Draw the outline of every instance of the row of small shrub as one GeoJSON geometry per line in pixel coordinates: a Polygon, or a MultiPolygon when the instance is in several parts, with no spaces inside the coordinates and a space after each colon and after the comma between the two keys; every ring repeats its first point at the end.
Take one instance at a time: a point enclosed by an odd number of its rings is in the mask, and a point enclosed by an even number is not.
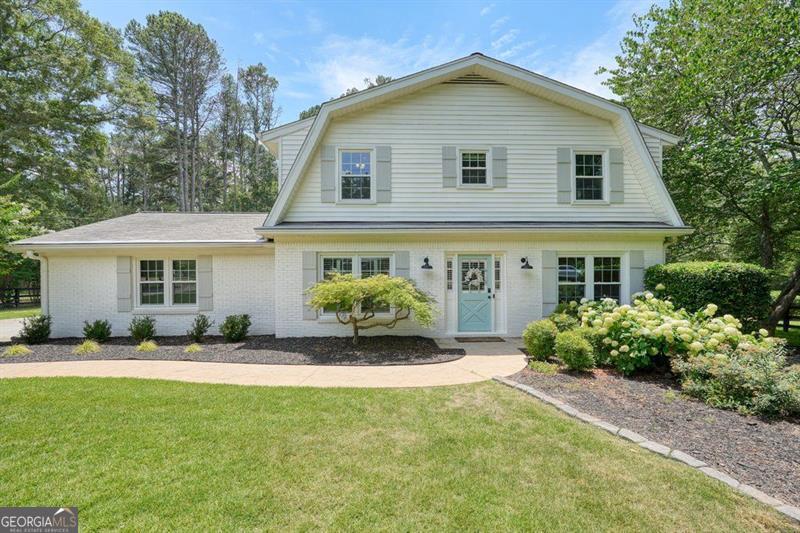
{"type": "MultiPolygon", "coordinates": [[[[19,334],[21,340],[26,344],[40,344],[45,342],[50,338],[52,321],[50,315],[38,315],[23,320],[23,325],[19,334]]],[[[248,314],[227,316],[220,327],[220,332],[227,342],[238,342],[246,338],[251,322],[248,314]]],[[[156,319],[150,316],[137,316],[132,319],[128,329],[133,339],[139,342],[153,339],[156,335],[156,319]]],[[[97,320],[93,322],[84,322],[83,332],[85,339],[98,343],[103,343],[111,337],[112,331],[111,324],[106,320],[97,320]]],[[[203,314],[196,316],[186,335],[196,343],[201,342],[215,322],[203,314]]],[[[92,348],[88,345],[87,350],[92,348]]]]}
{"type": "Polygon", "coordinates": [[[539,360],[555,355],[570,369],[585,370],[597,365],[613,366],[625,375],[660,364],[669,365],[679,378],[686,393],[699,398],[714,406],[765,415],[784,415],[800,414],[800,370],[787,366],[784,341],[769,337],[766,330],[744,334],[741,322],[729,313],[718,317],[718,306],[710,303],[694,313],[675,306],[670,300],[658,298],[651,292],[635,295],[633,305],[620,305],[612,299],[595,302],[572,302],[550,318],[530,324],[522,335],[531,358],[539,360]]]}

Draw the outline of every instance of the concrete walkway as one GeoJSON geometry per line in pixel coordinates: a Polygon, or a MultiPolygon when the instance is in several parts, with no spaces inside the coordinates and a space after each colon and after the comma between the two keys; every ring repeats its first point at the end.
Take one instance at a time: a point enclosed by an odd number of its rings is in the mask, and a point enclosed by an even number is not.
{"type": "Polygon", "coordinates": [[[17,363],[0,365],[0,378],[45,377],[75,376],[82,377],[118,377],[174,380],[192,382],[271,386],[344,387],[386,388],[438,386],[471,383],[488,380],[495,376],[509,376],[525,367],[525,356],[516,348],[522,344],[519,338],[500,343],[458,343],[450,339],[436,339],[443,348],[457,347],[465,349],[468,355],[458,360],[444,363],[420,365],[374,366],[259,365],[255,364],[213,363],[178,361],[145,361],[125,360],[30,363],[17,363]]]}
{"type": "Polygon", "coordinates": [[[6,342],[10,341],[11,337],[17,335],[22,326],[22,319],[4,319],[0,321],[0,342],[6,342]]]}

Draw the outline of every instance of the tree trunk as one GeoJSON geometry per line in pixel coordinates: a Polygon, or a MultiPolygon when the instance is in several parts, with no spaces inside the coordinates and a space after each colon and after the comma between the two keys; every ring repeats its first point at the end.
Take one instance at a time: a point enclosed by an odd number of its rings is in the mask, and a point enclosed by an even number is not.
{"type": "Polygon", "coordinates": [[[794,272],[782,290],[780,294],[774,303],[767,324],[767,328],[771,335],[774,334],[779,322],[786,314],[800,292],[800,263],[798,263],[794,272]]]}
{"type": "Polygon", "coordinates": [[[761,259],[761,266],[771,270],[774,266],[774,234],[771,222],[768,208],[764,206],[760,217],[759,244],[761,259]]]}
{"type": "Polygon", "coordinates": [[[353,326],[353,341],[352,341],[354,346],[357,346],[359,342],[359,329],[357,320],[353,317],[351,315],[351,322],[353,326]]]}

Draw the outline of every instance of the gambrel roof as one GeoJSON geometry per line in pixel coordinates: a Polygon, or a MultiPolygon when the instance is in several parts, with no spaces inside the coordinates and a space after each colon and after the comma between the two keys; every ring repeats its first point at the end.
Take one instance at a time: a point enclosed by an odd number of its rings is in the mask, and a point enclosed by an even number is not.
{"type": "MultiPolygon", "coordinates": [[[[683,227],[683,222],[662,180],[658,169],[642,136],[642,130],[668,144],[675,144],[680,138],[657,129],[636,122],[629,109],[622,105],[516,66],[491,58],[479,53],[475,53],[469,56],[398,79],[388,83],[324,103],[315,119],[269,215],[264,222],[264,228],[274,227],[283,220],[298,188],[299,182],[311,163],[311,159],[332,119],[350,113],[463,76],[475,75],[492,79],[550,101],[611,122],[638,157],[632,163],[638,175],[651,182],[653,194],[652,200],[663,206],[669,223],[674,227],[683,227]]],[[[297,121],[280,128],[307,127],[306,121],[297,121]]],[[[265,132],[262,140],[275,138],[275,132],[265,132]]]]}

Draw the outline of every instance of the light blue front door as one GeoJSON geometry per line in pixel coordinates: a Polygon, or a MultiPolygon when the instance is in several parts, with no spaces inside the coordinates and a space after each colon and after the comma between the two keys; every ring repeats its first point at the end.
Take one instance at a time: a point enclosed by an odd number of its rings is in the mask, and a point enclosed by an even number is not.
{"type": "Polygon", "coordinates": [[[492,332],[492,311],[493,307],[492,292],[492,278],[491,256],[458,256],[459,320],[459,332],[492,332]]]}

